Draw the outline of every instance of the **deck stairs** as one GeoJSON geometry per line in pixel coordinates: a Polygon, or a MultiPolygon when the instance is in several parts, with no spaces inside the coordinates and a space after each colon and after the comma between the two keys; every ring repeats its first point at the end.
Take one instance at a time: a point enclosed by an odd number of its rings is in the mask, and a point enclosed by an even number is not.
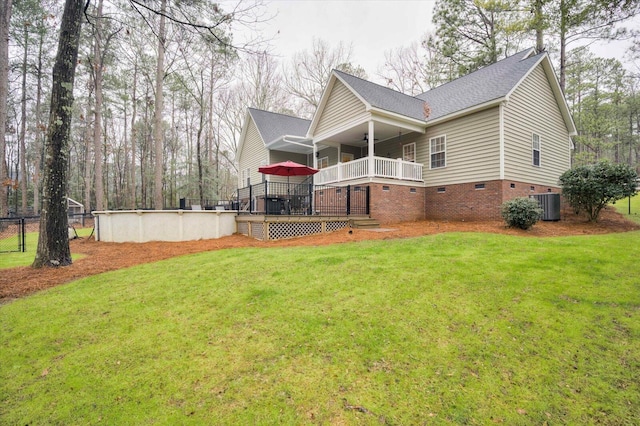
{"type": "Polygon", "coordinates": [[[375,229],[380,228],[380,223],[374,219],[366,217],[360,218],[354,218],[350,219],[350,227],[358,229],[375,229]]]}

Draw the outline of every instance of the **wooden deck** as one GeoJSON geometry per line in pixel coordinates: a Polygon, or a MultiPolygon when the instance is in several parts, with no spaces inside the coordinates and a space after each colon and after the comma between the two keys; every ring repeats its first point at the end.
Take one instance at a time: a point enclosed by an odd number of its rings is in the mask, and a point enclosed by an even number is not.
{"type": "Polygon", "coordinates": [[[302,216],[294,215],[290,216],[286,215],[238,215],[236,218],[237,232],[263,241],[285,239],[336,231],[348,227],[350,220],[356,218],[353,216],[322,216],[318,215],[302,216]]]}

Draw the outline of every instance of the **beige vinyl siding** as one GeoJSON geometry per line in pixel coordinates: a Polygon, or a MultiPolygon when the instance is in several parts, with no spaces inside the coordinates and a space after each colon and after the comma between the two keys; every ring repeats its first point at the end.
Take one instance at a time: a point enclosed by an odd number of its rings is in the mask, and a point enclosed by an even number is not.
{"type": "Polygon", "coordinates": [[[427,149],[427,156],[428,154],[428,145],[421,146],[423,142],[424,135],[419,133],[412,132],[406,135],[402,135],[400,138],[396,137],[382,142],[376,143],[374,149],[376,156],[394,159],[403,158],[403,146],[412,143],[416,143],[416,162],[421,162],[418,158],[418,151],[427,149]]]}
{"type": "Polygon", "coordinates": [[[315,130],[313,135],[321,135],[340,127],[340,126],[360,119],[364,120],[369,115],[365,110],[365,105],[340,81],[336,80],[315,130]]]}
{"type": "Polygon", "coordinates": [[[354,160],[360,158],[362,154],[362,149],[359,147],[349,145],[341,144],[341,153],[349,153],[354,155],[354,160]]]}
{"type": "Polygon", "coordinates": [[[419,137],[416,148],[416,157],[418,162],[423,164],[423,174],[426,186],[454,184],[485,181],[499,179],[500,175],[500,149],[499,108],[495,107],[427,128],[426,134],[419,137]],[[446,135],[446,166],[442,168],[430,169],[430,138],[446,135]]]}
{"type": "Polygon", "coordinates": [[[559,176],[570,167],[570,150],[569,135],[549,83],[541,65],[538,65],[513,93],[504,108],[505,168],[505,179],[551,186],[557,186],[559,176]],[[534,166],[532,159],[532,133],[539,134],[541,143],[540,158],[540,166],[534,166]]]}
{"type": "Polygon", "coordinates": [[[338,161],[338,148],[334,147],[327,147],[327,148],[319,150],[318,153],[318,158],[328,157],[328,162],[329,166],[337,165],[338,161]]]}
{"type": "MultiPolygon", "coordinates": [[[[313,166],[313,164],[309,164],[307,159],[312,157],[305,154],[286,152],[282,151],[272,150],[269,156],[269,164],[272,164],[287,161],[292,161],[301,164],[306,165],[313,166]]],[[[271,182],[287,182],[287,177],[283,176],[269,175],[266,179],[271,182]]],[[[299,183],[305,180],[307,176],[292,176],[289,181],[291,183],[299,183]]]]}
{"type": "Polygon", "coordinates": [[[238,162],[239,168],[238,174],[239,188],[246,187],[246,182],[242,182],[242,171],[250,167],[250,180],[251,184],[261,183],[262,179],[262,175],[257,171],[260,166],[268,164],[268,152],[264,144],[256,126],[252,118],[250,118],[245,136],[245,138],[238,162]]]}

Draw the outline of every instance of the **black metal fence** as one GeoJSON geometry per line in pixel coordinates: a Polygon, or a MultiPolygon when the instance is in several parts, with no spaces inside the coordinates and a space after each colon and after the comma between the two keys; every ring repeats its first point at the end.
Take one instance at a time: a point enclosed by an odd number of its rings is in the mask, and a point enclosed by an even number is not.
{"type": "Polygon", "coordinates": [[[25,239],[25,218],[0,218],[0,253],[13,252],[23,252],[26,250],[25,239]]]}
{"type": "Polygon", "coordinates": [[[367,185],[349,185],[341,187],[326,185],[314,187],[315,202],[314,200],[314,210],[317,214],[324,215],[343,215],[352,216],[350,215],[362,216],[369,215],[370,195],[370,187],[367,185]]]}
{"type": "MultiPolygon", "coordinates": [[[[0,253],[13,252],[25,252],[27,249],[27,244],[25,234],[29,232],[38,232],[39,228],[40,216],[25,216],[23,217],[10,217],[0,218],[0,253]]],[[[94,216],[90,213],[68,214],[68,223],[71,228],[89,228],[94,226],[94,216]]]]}
{"type": "Polygon", "coordinates": [[[369,215],[369,186],[365,185],[347,186],[315,185],[307,183],[296,183],[262,182],[262,183],[239,189],[237,207],[240,214],[293,215],[329,215],[336,216],[369,215]]]}
{"type": "Polygon", "coordinates": [[[179,209],[184,210],[237,210],[237,203],[233,200],[212,200],[206,199],[202,200],[194,198],[180,198],[179,203],[179,209]]]}

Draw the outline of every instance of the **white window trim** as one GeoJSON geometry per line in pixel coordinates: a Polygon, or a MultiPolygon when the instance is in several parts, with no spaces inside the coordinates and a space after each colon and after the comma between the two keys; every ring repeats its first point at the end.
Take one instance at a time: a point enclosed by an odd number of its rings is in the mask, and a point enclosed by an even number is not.
{"type": "Polygon", "coordinates": [[[541,163],[542,163],[541,159],[542,143],[542,139],[540,135],[536,133],[532,133],[531,142],[532,140],[531,147],[532,151],[531,164],[535,167],[541,167],[541,163]],[[535,138],[537,135],[538,143],[538,164],[535,164],[535,138]]]}
{"type": "Polygon", "coordinates": [[[405,161],[416,162],[417,153],[416,152],[416,143],[414,142],[412,143],[404,144],[402,147],[402,155],[403,161],[405,161]],[[412,146],[413,150],[413,159],[411,160],[407,160],[405,152],[405,148],[412,146]]]}
{"type": "Polygon", "coordinates": [[[447,149],[447,143],[446,134],[443,134],[429,139],[429,168],[430,170],[434,169],[438,169],[445,168],[447,165],[447,157],[446,153],[447,149]],[[439,152],[444,152],[444,165],[439,167],[432,167],[432,155],[434,154],[441,153],[439,152]],[[432,152],[432,141],[440,138],[444,138],[444,150],[442,151],[432,152]]]}
{"type": "Polygon", "coordinates": [[[318,167],[316,168],[320,169],[325,168],[329,166],[329,157],[327,156],[323,157],[318,158],[317,165],[318,167]],[[326,161],[326,165],[327,166],[323,167],[321,165],[323,161],[326,161]]]}

